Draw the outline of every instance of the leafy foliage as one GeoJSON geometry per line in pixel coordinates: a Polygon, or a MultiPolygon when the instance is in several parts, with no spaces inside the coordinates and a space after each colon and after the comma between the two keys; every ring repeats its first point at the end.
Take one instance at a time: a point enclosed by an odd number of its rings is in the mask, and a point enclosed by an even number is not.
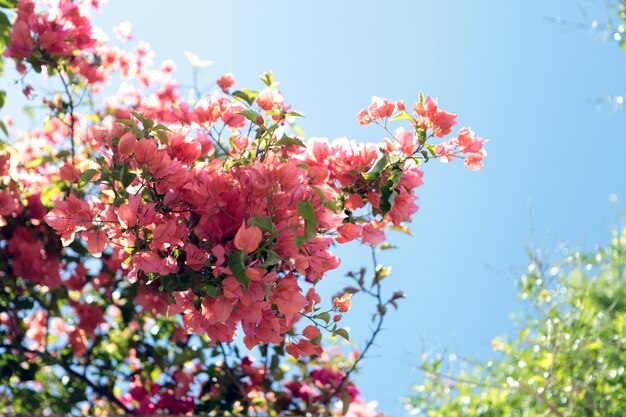
{"type": "Polygon", "coordinates": [[[425,382],[416,387],[416,393],[406,399],[407,408],[418,415],[433,417],[512,416],[613,417],[622,416],[626,407],[626,229],[620,233],[616,231],[609,245],[594,252],[573,252],[560,262],[544,263],[539,257],[532,257],[528,271],[520,280],[521,297],[532,305],[533,311],[523,317],[517,339],[509,341],[499,338],[493,340],[492,347],[502,355],[486,362],[462,361],[458,364],[442,360],[424,358],[425,382]]]}

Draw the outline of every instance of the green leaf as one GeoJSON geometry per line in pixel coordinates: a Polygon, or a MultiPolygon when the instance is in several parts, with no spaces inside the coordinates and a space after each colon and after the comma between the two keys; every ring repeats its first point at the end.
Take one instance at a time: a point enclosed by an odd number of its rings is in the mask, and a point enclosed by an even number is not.
{"type": "Polygon", "coordinates": [[[247,119],[253,123],[259,126],[265,125],[264,124],[265,120],[261,114],[253,110],[248,109],[237,113],[243,115],[247,119]]]}
{"type": "Polygon", "coordinates": [[[134,181],[136,177],[136,173],[129,171],[126,165],[124,165],[121,176],[121,181],[124,186],[124,187],[128,187],[134,181]]]}
{"type": "Polygon", "coordinates": [[[337,213],[339,209],[338,208],[336,202],[332,200],[330,200],[323,203],[324,208],[325,207],[336,213],[337,213]]]}
{"type": "Polygon", "coordinates": [[[220,296],[221,295],[221,291],[216,286],[209,284],[208,283],[205,287],[206,294],[213,298],[216,298],[220,296]]]}
{"type": "Polygon", "coordinates": [[[243,261],[245,257],[245,252],[238,250],[234,250],[229,253],[228,258],[228,266],[238,282],[246,289],[247,289],[250,283],[250,280],[246,273],[246,269],[243,261]]]}
{"type": "Polygon", "coordinates": [[[152,128],[152,129],[156,131],[161,130],[169,132],[171,132],[171,130],[166,126],[162,124],[157,124],[157,125],[152,128]]]}
{"type": "Polygon", "coordinates": [[[119,119],[115,121],[117,122],[132,128],[136,127],[136,123],[134,121],[127,119],[119,119]]]}
{"type": "Polygon", "coordinates": [[[325,201],[325,196],[324,192],[318,187],[313,185],[311,186],[318,196],[322,202],[325,201]]]}
{"type": "Polygon", "coordinates": [[[341,336],[343,338],[348,341],[350,341],[349,333],[346,329],[342,328],[337,328],[333,333],[333,335],[337,336],[341,336]]]}
{"type": "Polygon", "coordinates": [[[317,232],[317,225],[318,225],[314,210],[310,202],[304,201],[300,201],[297,206],[297,210],[300,216],[304,219],[305,223],[304,228],[304,234],[301,236],[296,236],[295,241],[298,248],[299,248],[303,245],[301,244],[311,241],[315,236],[317,232]]]}
{"type": "Polygon", "coordinates": [[[98,171],[95,169],[88,169],[84,171],[83,171],[80,177],[80,179],[79,183],[88,183],[92,178],[98,171]]]}
{"type": "Polygon", "coordinates": [[[383,213],[383,216],[387,214],[392,209],[395,202],[395,199],[400,192],[397,188],[402,176],[402,170],[396,167],[392,172],[388,179],[386,184],[381,188],[380,203],[380,208],[383,213]]]}
{"type": "Polygon", "coordinates": [[[386,267],[380,266],[376,268],[376,272],[372,283],[371,286],[372,287],[377,284],[381,282],[384,278],[390,275],[391,271],[391,267],[386,267]]]}
{"type": "Polygon", "coordinates": [[[155,130],[155,134],[160,140],[164,145],[169,146],[169,142],[167,134],[162,130],[155,130]]]}
{"type": "Polygon", "coordinates": [[[264,73],[262,76],[259,77],[263,83],[269,87],[272,87],[274,84],[274,76],[272,72],[270,72],[272,71],[264,73]]]}
{"type": "Polygon", "coordinates": [[[367,180],[376,179],[380,177],[380,173],[385,170],[388,162],[388,158],[386,154],[385,154],[378,158],[378,159],[370,169],[366,172],[362,174],[363,178],[367,180]]]}
{"type": "Polygon", "coordinates": [[[0,108],[4,107],[5,103],[6,103],[6,91],[2,90],[0,90],[0,108]]]}
{"type": "Polygon", "coordinates": [[[145,117],[141,114],[137,112],[131,110],[131,114],[141,122],[145,130],[150,130],[154,125],[154,121],[151,119],[145,117]]]}
{"type": "Polygon", "coordinates": [[[390,121],[413,120],[415,120],[412,115],[411,115],[405,111],[403,111],[398,114],[390,119],[390,121]]]}
{"type": "Polygon", "coordinates": [[[257,91],[255,91],[247,89],[241,89],[243,90],[238,90],[233,92],[232,95],[236,98],[240,100],[244,101],[250,105],[251,105],[255,102],[254,101],[259,94],[257,91]]]}
{"type": "Polygon", "coordinates": [[[30,119],[34,119],[35,118],[35,114],[33,108],[29,106],[25,106],[24,105],[23,110],[30,119]]]}
{"type": "Polygon", "coordinates": [[[267,268],[274,265],[277,265],[281,260],[277,253],[270,249],[267,253],[267,257],[265,261],[258,267],[262,268],[267,268]]]}
{"type": "Polygon", "coordinates": [[[329,313],[328,312],[324,312],[318,314],[313,317],[314,319],[318,319],[323,321],[328,324],[330,322],[331,318],[329,313]]]}
{"type": "Polygon", "coordinates": [[[257,217],[253,217],[248,219],[248,225],[257,227],[264,231],[274,234],[276,233],[276,228],[272,221],[271,217],[265,216],[261,216],[257,217]]]}
{"type": "Polygon", "coordinates": [[[300,139],[291,137],[284,135],[282,138],[275,143],[276,146],[295,145],[301,147],[306,147],[306,145],[300,139]]]}
{"type": "Polygon", "coordinates": [[[313,222],[317,222],[317,219],[316,219],[314,210],[310,202],[306,201],[300,201],[297,205],[297,210],[300,216],[304,219],[313,222]]]}
{"type": "Polygon", "coordinates": [[[15,9],[17,5],[17,0],[0,0],[0,7],[4,8],[15,9]]]}
{"type": "Polygon", "coordinates": [[[398,246],[388,243],[384,243],[380,245],[378,249],[381,251],[383,250],[396,249],[397,247],[398,246]]]}
{"type": "Polygon", "coordinates": [[[350,393],[347,389],[343,389],[341,393],[342,409],[342,415],[346,415],[348,413],[349,407],[352,401],[352,396],[351,398],[350,393]]]}

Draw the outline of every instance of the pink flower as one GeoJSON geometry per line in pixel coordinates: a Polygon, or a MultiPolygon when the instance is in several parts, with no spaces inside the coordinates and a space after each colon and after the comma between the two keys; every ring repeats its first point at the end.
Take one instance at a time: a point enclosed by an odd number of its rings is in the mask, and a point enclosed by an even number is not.
{"type": "Polygon", "coordinates": [[[295,275],[289,274],[288,276],[279,281],[274,291],[272,291],[272,296],[271,301],[276,304],[280,312],[286,315],[293,315],[298,313],[308,304],[307,299],[301,294],[300,289],[297,283],[295,275]]]}
{"type": "Polygon", "coordinates": [[[314,325],[309,325],[303,329],[303,336],[309,339],[314,339],[320,335],[321,333],[319,329],[314,325]]]}
{"type": "Polygon", "coordinates": [[[141,138],[137,143],[134,151],[135,157],[139,163],[151,163],[157,159],[157,147],[154,141],[149,139],[141,138]]]}
{"type": "Polygon", "coordinates": [[[362,233],[362,243],[368,243],[372,245],[376,245],[382,243],[385,239],[385,234],[383,230],[375,228],[372,224],[369,223],[363,226],[362,233]]]}
{"type": "Polygon", "coordinates": [[[124,22],[119,25],[113,28],[113,31],[118,40],[122,41],[123,42],[127,42],[133,39],[133,34],[132,36],[131,31],[132,27],[130,22],[124,22]]]}
{"type": "Polygon", "coordinates": [[[27,22],[18,19],[14,24],[11,34],[11,41],[7,50],[7,56],[14,58],[20,58],[25,59],[29,58],[32,53],[34,48],[29,26],[27,22]]]}
{"type": "Polygon", "coordinates": [[[411,156],[418,142],[418,138],[414,131],[408,131],[403,128],[399,128],[394,132],[394,136],[397,141],[401,151],[407,156],[411,156]]]}
{"type": "Polygon", "coordinates": [[[361,110],[360,110],[357,116],[357,117],[359,124],[364,125],[369,125],[373,120],[367,109],[363,109],[361,110]]]}
{"type": "Polygon", "coordinates": [[[238,230],[236,234],[234,239],[234,243],[238,250],[242,250],[248,253],[254,252],[258,247],[262,239],[262,230],[255,226],[246,227],[244,223],[238,230]]]}
{"type": "Polygon", "coordinates": [[[126,156],[130,156],[135,150],[137,146],[137,140],[133,132],[129,131],[123,135],[119,140],[118,145],[118,150],[121,155],[126,156]]]}
{"type": "Polygon", "coordinates": [[[186,259],[185,261],[186,265],[193,269],[193,270],[198,271],[206,266],[209,255],[205,250],[201,250],[195,245],[189,242],[185,247],[186,255],[186,259]]]}
{"type": "Polygon", "coordinates": [[[346,243],[358,238],[361,237],[362,230],[362,226],[351,223],[345,223],[338,227],[337,230],[339,234],[335,239],[340,244],[346,243]]]}
{"type": "Polygon", "coordinates": [[[437,101],[428,96],[424,103],[419,102],[414,105],[414,110],[421,118],[420,122],[423,128],[431,128],[437,137],[441,138],[450,133],[452,126],[457,124],[456,120],[457,115],[438,109],[437,101]]]}
{"type": "Polygon", "coordinates": [[[104,250],[108,241],[106,233],[100,228],[94,230],[89,230],[82,233],[82,237],[86,240],[89,253],[96,257],[101,257],[102,253],[104,250]]]}
{"type": "Polygon", "coordinates": [[[372,97],[372,102],[368,108],[368,112],[373,119],[380,119],[391,116],[395,110],[395,104],[389,100],[385,99],[375,96],[372,97]]]}
{"type": "Polygon", "coordinates": [[[73,165],[66,163],[59,168],[61,178],[67,181],[74,183],[78,183],[80,179],[81,175],[80,170],[73,165]]]}
{"type": "Polygon", "coordinates": [[[474,137],[474,132],[468,128],[462,128],[459,132],[457,140],[461,152],[466,153],[476,153],[481,151],[486,140],[478,137],[474,137]]]}
{"type": "Polygon", "coordinates": [[[234,77],[232,73],[231,74],[230,72],[223,75],[217,80],[217,84],[223,92],[227,94],[229,93],[229,89],[234,86],[236,82],[234,77]]]}
{"type": "Polygon", "coordinates": [[[479,171],[484,167],[483,160],[487,156],[487,152],[483,149],[481,149],[480,152],[467,154],[465,157],[464,162],[466,167],[474,171],[479,171]]]}
{"type": "Polygon", "coordinates": [[[126,229],[127,229],[133,226],[137,223],[137,215],[135,211],[126,203],[122,203],[117,210],[117,216],[121,226],[126,229]]]}
{"type": "Polygon", "coordinates": [[[280,103],[279,95],[268,88],[262,90],[256,100],[257,105],[263,109],[263,110],[268,111],[272,109],[275,105],[280,103]]]}
{"type": "Polygon", "coordinates": [[[335,297],[333,298],[333,302],[334,306],[339,310],[337,311],[344,313],[348,311],[350,309],[351,305],[351,300],[352,294],[350,293],[346,293],[339,297],[335,297]]]}

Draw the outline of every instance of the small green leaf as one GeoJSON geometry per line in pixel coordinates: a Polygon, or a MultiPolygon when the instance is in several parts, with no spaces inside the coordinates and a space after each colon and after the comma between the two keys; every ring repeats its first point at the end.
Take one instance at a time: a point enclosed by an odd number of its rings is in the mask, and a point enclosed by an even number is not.
{"type": "Polygon", "coordinates": [[[304,201],[300,201],[297,206],[297,210],[300,216],[305,220],[304,229],[304,234],[301,236],[296,236],[295,241],[298,248],[299,248],[303,245],[301,244],[311,241],[315,236],[317,232],[317,225],[318,225],[314,210],[310,202],[304,201]]]}
{"type": "Polygon", "coordinates": [[[402,111],[395,116],[390,119],[390,121],[413,120],[416,120],[410,114],[405,111],[402,111]]]}
{"type": "Polygon", "coordinates": [[[232,95],[236,98],[240,100],[244,101],[250,105],[251,105],[255,102],[254,101],[259,94],[257,91],[255,91],[247,89],[241,89],[243,90],[238,90],[233,92],[232,95]]]}
{"type": "Polygon", "coordinates": [[[386,184],[381,188],[380,203],[380,208],[383,213],[383,216],[387,214],[393,207],[396,198],[400,193],[397,187],[401,179],[402,175],[402,170],[396,167],[392,172],[388,179],[386,184]]]}
{"type": "Polygon", "coordinates": [[[314,316],[314,319],[318,319],[323,321],[328,324],[330,322],[331,318],[329,313],[327,312],[322,312],[324,313],[320,313],[314,316]]]}
{"type": "Polygon", "coordinates": [[[272,221],[271,217],[265,216],[261,216],[257,217],[253,217],[248,219],[248,225],[257,227],[264,231],[274,234],[276,233],[276,228],[272,221]]]}
{"type": "Polygon", "coordinates": [[[297,205],[297,210],[300,216],[304,219],[313,222],[317,222],[317,219],[316,219],[314,210],[310,202],[306,201],[300,201],[297,205]]]}
{"type": "Polygon", "coordinates": [[[381,282],[384,278],[390,275],[391,271],[391,267],[386,267],[380,266],[376,268],[376,272],[373,281],[371,285],[372,287],[377,284],[381,282]]]}
{"type": "Polygon", "coordinates": [[[169,142],[167,134],[162,130],[155,130],[154,132],[155,134],[160,140],[164,145],[169,146],[169,142]]]}
{"type": "Polygon", "coordinates": [[[162,124],[157,124],[157,125],[152,128],[152,129],[156,131],[157,130],[163,130],[169,132],[171,132],[171,130],[166,126],[162,124]]]}
{"type": "Polygon", "coordinates": [[[258,266],[261,268],[267,268],[274,265],[277,265],[281,260],[277,253],[272,250],[267,251],[267,256],[265,262],[258,266]]]}
{"type": "Polygon", "coordinates": [[[134,121],[127,119],[119,119],[115,121],[117,122],[132,128],[136,127],[136,123],[134,121]]]}
{"type": "Polygon", "coordinates": [[[284,135],[282,138],[275,143],[276,146],[295,145],[301,147],[306,147],[306,145],[300,139],[291,137],[284,135]]]}
{"type": "Polygon", "coordinates": [[[264,124],[265,120],[261,114],[255,111],[248,109],[237,113],[243,115],[247,119],[253,123],[259,126],[265,125],[264,124]]]}
{"type": "Polygon", "coordinates": [[[274,76],[272,72],[271,71],[266,73],[259,77],[263,83],[269,87],[272,87],[274,84],[274,76]]]}
{"type": "Polygon", "coordinates": [[[121,181],[125,188],[132,184],[136,177],[136,173],[132,172],[127,169],[126,165],[124,165],[124,166],[121,177],[121,181]]]}
{"type": "Polygon", "coordinates": [[[250,283],[250,280],[246,273],[246,269],[243,262],[245,255],[245,251],[234,250],[229,253],[228,258],[228,266],[238,282],[246,289],[247,289],[250,283]]]}
{"type": "Polygon", "coordinates": [[[95,169],[88,169],[84,171],[83,171],[80,177],[80,183],[88,183],[92,178],[98,171],[95,169]]]}
{"type": "Polygon", "coordinates": [[[398,246],[388,243],[384,243],[380,245],[378,249],[382,251],[383,250],[396,249],[397,247],[398,246]]]}
{"type": "Polygon", "coordinates": [[[388,162],[388,158],[386,154],[385,154],[378,158],[378,159],[370,169],[366,172],[362,174],[363,178],[367,180],[376,179],[380,177],[380,173],[385,170],[388,162]]]}
{"type": "Polygon", "coordinates": [[[220,290],[216,286],[209,284],[208,283],[205,287],[205,290],[208,296],[215,298],[219,297],[221,294],[220,290]]]}
{"type": "Polygon", "coordinates": [[[154,121],[151,119],[145,117],[141,114],[137,112],[131,110],[131,114],[141,122],[145,130],[150,130],[154,125],[154,121]]]}
{"type": "Polygon", "coordinates": [[[16,8],[17,4],[17,0],[0,0],[0,7],[5,8],[13,9],[16,8]]]}
{"type": "Polygon", "coordinates": [[[349,333],[346,329],[342,328],[337,328],[333,333],[333,335],[337,336],[341,336],[343,338],[348,341],[350,341],[349,333]]]}
{"type": "Polygon", "coordinates": [[[342,415],[347,415],[350,405],[352,401],[352,397],[350,395],[350,391],[346,389],[343,389],[341,393],[342,409],[342,415]]]}

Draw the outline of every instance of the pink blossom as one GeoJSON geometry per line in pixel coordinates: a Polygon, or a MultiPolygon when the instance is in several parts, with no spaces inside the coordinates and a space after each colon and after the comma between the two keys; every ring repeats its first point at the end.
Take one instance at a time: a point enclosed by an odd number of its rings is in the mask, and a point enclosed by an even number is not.
{"type": "Polygon", "coordinates": [[[242,250],[248,253],[254,252],[258,247],[262,239],[262,230],[255,226],[246,227],[244,224],[238,230],[236,234],[234,239],[234,243],[238,250],[242,250]]]}
{"type": "Polygon", "coordinates": [[[223,75],[217,80],[217,84],[224,93],[228,94],[230,89],[230,88],[234,86],[236,81],[233,74],[229,72],[223,75]]]}

